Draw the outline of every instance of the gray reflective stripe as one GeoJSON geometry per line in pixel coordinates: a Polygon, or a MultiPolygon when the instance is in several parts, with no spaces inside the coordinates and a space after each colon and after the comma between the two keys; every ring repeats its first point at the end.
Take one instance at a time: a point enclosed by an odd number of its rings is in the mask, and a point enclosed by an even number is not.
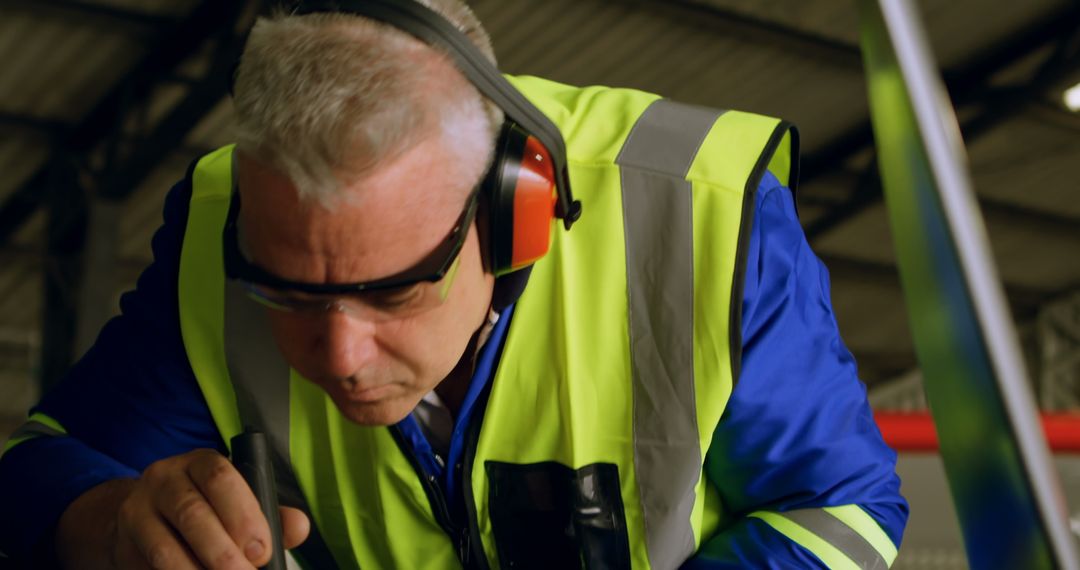
{"type": "MultiPolygon", "coordinates": [[[[311,511],[291,468],[289,445],[290,428],[289,417],[290,368],[277,349],[264,308],[250,299],[240,284],[231,280],[226,281],[224,334],[226,358],[242,424],[265,432],[272,446],[275,477],[280,504],[302,509],[311,518],[311,511]]],[[[308,565],[315,568],[335,568],[336,563],[312,519],[311,532],[304,544],[296,550],[308,565]]]]}
{"type": "Polygon", "coordinates": [[[26,438],[41,437],[62,437],[67,435],[63,432],[55,429],[41,422],[31,420],[24,423],[11,434],[9,441],[26,438]]]}
{"type": "Polygon", "coordinates": [[[716,120],[725,111],[673,102],[663,98],[652,103],[635,124],[615,162],[623,167],[633,167],[660,172],[684,180],[701,145],[716,120]]]}
{"type": "Polygon", "coordinates": [[[634,464],[639,486],[649,561],[653,568],[678,568],[696,550],[691,518],[702,463],[697,428],[693,367],[693,221],[691,184],[684,179],[699,148],[721,111],[657,100],[639,118],[616,160],[620,167],[623,202],[629,306],[629,330],[633,377],[633,426],[634,464]]]}
{"type": "Polygon", "coordinates": [[[849,526],[831,514],[821,509],[804,509],[775,514],[787,518],[832,545],[853,561],[861,568],[871,570],[885,570],[889,568],[888,564],[879,552],[864,538],[849,526]]]}
{"type": "Polygon", "coordinates": [[[236,394],[240,417],[243,424],[259,428],[267,434],[274,448],[288,458],[289,430],[289,383],[290,369],[278,352],[270,331],[268,319],[263,308],[248,298],[240,284],[229,279],[226,283],[225,324],[225,349],[230,375],[236,394]]]}

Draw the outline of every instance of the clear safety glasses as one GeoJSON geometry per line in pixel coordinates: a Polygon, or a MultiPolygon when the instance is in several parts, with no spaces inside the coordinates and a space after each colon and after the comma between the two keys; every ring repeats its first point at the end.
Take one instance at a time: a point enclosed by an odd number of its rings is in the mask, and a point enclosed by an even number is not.
{"type": "Polygon", "coordinates": [[[240,204],[239,194],[234,193],[223,235],[224,257],[226,276],[241,283],[252,299],[274,310],[301,313],[343,312],[365,320],[382,321],[406,318],[435,308],[446,300],[460,265],[460,253],[477,210],[478,192],[474,191],[469,197],[463,210],[447,237],[428,255],[415,266],[392,276],[365,282],[338,284],[311,283],[287,280],[271,273],[248,261],[241,251],[238,240],[237,221],[240,204]]]}

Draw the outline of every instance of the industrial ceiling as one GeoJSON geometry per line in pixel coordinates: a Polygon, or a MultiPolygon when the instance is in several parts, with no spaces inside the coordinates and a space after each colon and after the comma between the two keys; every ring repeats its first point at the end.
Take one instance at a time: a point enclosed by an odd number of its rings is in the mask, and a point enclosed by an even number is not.
{"type": "MultiPolygon", "coordinates": [[[[231,117],[225,86],[244,32],[263,3],[183,0],[0,0],[0,197],[0,399],[9,415],[23,413],[37,393],[34,380],[55,381],[116,307],[116,300],[150,261],[150,238],[159,224],[163,197],[194,157],[230,141],[231,117]]],[[[504,72],[542,76],[568,83],[633,87],[691,103],[782,116],[800,126],[803,153],[799,211],[810,241],[832,273],[832,299],[843,334],[870,388],[917,368],[874,160],[854,3],[825,0],[474,0],[470,3],[491,32],[504,72]]],[[[1080,193],[1075,172],[1080,163],[1080,116],[1065,109],[1061,93],[1080,81],[1080,2],[1063,0],[925,0],[919,9],[962,125],[978,195],[1006,293],[1034,368],[1039,366],[1033,324],[1041,308],[1080,289],[1080,193]]]]}

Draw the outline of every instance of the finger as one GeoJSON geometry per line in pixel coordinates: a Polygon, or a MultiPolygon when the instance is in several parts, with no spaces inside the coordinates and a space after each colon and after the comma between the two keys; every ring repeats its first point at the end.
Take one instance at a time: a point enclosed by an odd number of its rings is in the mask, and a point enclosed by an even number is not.
{"type": "Polygon", "coordinates": [[[282,536],[282,543],[285,549],[296,548],[306,540],[310,532],[310,520],[304,512],[298,509],[290,507],[279,507],[283,538],[282,536]]]}
{"type": "Polygon", "coordinates": [[[222,454],[208,453],[189,464],[188,471],[192,480],[217,514],[224,528],[235,544],[239,546],[249,561],[256,565],[266,564],[272,555],[269,525],[251,488],[232,464],[222,454]]]}
{"type": "Polygon", "coordinates": [[[112,556],[112,567],[124,570],[152,570],[145,558],[140,552],[133,541],[130,538],[125,540],[116,542],[112,556]]]}
{"type": "Polygon", "coordinates": [[[251,569],[255,568],[224,528],[218,514],[185,472],[184,476],[173,477],[164,483],[156,505],[160,514],[177,532],[205,567],[216,569],[251,569]]]}
{"type": "Polygon", "coordinates": [[[117,567],[123,569],[155,569],[197,570],[201,567],[189,549],[185,547],[181,540],[169,526],[160,518],[147,511],[146,516],[139,517],[139,523],[137,527],[118,529],[118,538],[115,555],[117,567]]]}

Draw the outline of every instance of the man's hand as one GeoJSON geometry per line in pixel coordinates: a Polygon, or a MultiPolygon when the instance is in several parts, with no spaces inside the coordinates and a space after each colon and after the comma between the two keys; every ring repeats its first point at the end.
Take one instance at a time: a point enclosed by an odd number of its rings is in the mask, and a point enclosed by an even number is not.
{"type": "MultiPolygon", "coordinates": [[[[271,556],[271,540],[269,526],[252,491],[240,474],[225,457],[212,450],[198,450],[159,461],[149,466],[139,479],[110,481],[93,488],[74,501],[63,514],[57,527],[56,544],[58,558],[65,568],[138,569],[251,569],[267,563],[271,556]]],[[[302,511],[282,506],[281,518],[284,548],[294,548],[306,539],[311,525],[302,511]]]]}

